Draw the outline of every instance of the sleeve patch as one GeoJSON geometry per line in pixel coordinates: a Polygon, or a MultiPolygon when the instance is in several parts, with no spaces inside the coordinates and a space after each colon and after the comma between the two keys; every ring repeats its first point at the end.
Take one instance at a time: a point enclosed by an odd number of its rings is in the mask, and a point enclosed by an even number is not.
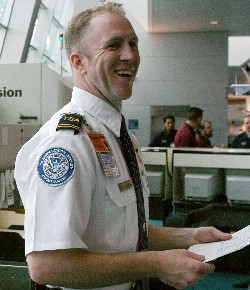
{"type": "Polygon", "coordinates": [[[40,157],[38,162],[37,171],[40,178],[46,185],[51,186],[59,186],[69,181],[72,177],[74,173],[75,169],[75,163],[72,154],[68,151],[62,148],[50,148],[43,153],[40,157]]]}

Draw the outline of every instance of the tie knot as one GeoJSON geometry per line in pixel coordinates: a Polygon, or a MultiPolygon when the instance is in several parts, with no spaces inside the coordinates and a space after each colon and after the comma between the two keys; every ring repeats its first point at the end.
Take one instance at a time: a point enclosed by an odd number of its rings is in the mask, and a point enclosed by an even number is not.
{"type": "Polygon", "coordinates": [[[120,131],[126,129],[124,130],[128,130],[126,128],[126,123],[125,119],[123,115],[120,116],[122,116],[121,125],[120,131]]]}
{"type": "Polygon", "coordinates": [[[126,136],[129,136],[128,133],[126,126],[126,122],[124,116],[122,115],[121,125],[120,130],[120,139],[127,138],[131,139],[130,138],[126,136]]]}

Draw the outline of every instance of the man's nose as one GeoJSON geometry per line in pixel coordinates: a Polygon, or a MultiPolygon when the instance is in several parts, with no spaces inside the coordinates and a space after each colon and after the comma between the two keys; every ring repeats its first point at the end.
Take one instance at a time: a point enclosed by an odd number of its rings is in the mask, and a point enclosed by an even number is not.
{"type": "Polygon", "coordinates": [[[131,46],[129,43],[126,43],[122,48],[122,50],[120,58],[123,60],[130,60],[135,58],[138,53],[138,50],[132,47],[131,46]]]}

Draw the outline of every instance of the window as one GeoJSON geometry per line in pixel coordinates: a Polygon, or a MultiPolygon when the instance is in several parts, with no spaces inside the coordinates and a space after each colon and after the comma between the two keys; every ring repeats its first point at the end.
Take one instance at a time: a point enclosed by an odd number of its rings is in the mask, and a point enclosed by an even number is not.
{"type": "Polygon", "coordinates": [[[11,14],[12,9],[14,2],[14,0],[0,0],[0,51],[2,51],[2,46],[3,48],[4,41],[6,34],[8,25],[11,14]]]}
{"type": "Polygon", "coordinates": [[[12,9],[14,2],[14,0],[0,0],[0,20],[1,26],[3,26],[7,27],[9,23],[9,21],[11,14],[12,9]]]}
{"type": "Polygon", "coordinates": [[[53,18],[50,28],[50,30],[46,40],[46,44],[44,49],[44,53],[47,57],[51,57],[53,50],[53,49],[55,45],[57,41],[58,43],[58,37],[59,33],[58,32],[61,27],[59,23],[53,18]]]}
{"type": "Polygon", "coordinates": [[[3,19],[6,3],[8,1],[4,0],[1,0],[0,3],[0,22],[1,24],[3,19]]]}
{"type": "Polygon", "coordinates": [[[27,62],[40,62],[44,63],[53,70],[62,73],[62,72],[66,73],[70,67],[64,51],[60,48],[60,42],[58,38],[60,34],[64,32],[64,27],[73,14],[73,9],[72,0],[49,0],[51,1],[44,0],[41,4],[37,19],[35,24],[31,41],[30,46],[27,62]]]}
{"type": "Polygon", "coordinates": [[[56,5],[54,12],[54,18],[58,21],[60,22],[64,7],[65,3],[65,1],[63,0],[57,0],[56,5]]]}

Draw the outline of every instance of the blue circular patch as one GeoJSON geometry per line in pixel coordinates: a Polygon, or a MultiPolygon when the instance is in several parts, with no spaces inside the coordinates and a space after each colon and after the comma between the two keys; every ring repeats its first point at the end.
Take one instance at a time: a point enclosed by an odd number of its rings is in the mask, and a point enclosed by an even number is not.
{"type": "Polygon", "coordinates": [[[50,148],[43,153],[39,159],[38,165],[37,167],[38,175],[45,184],[51,186],[59,186],[67,182],[73,175],[75,170],[75,166],[73,157],[70,152],[62,148],[50,148]]]}

